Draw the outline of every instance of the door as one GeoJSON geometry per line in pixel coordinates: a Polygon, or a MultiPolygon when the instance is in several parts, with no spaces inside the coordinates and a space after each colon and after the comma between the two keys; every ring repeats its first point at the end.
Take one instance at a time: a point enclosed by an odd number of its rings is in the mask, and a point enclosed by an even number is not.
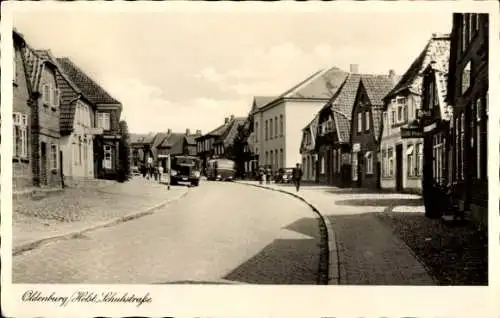
{"type": "Polygon", "coordinates": [[[401,191],[403,187],[403,161],[402,163],[403,155],[403,148],[402,144],[398,144],[397,146],[396,144],[396,181],[395,179],[396,185],[396,189],[397,191],[401,191]]]}
{"type": "Polygon", "coordinates": [[[63,164],[63,152],[61,151],[59,151],[59,171],[61,179],[61,185],[64,189],[64,181],[63,164]]]}
{"type": "Polygon", "coordinates": [[[48,183],[47,170],[47,147],[45,142],[41,142],[41,157],[40,176],[40,180],[42,185],[47,185],[48,183]]]}
{"type": "Polygon", "coordinates": [[[363,168],[364,156],[359,152],[355,155],[357,155],[357,181],[356,183],[358,187],[360,187],[362,186],[363,168]]]}

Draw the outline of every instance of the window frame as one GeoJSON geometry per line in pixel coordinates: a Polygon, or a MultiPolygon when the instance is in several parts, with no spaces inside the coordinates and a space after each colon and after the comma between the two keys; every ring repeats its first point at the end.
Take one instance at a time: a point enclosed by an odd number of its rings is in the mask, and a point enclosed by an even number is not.
{"type": "Polygon", "coordinates": [[[58,145],[53,143],[50,146],[50,159],[51,157],[50,164],[50,169],[53,171],[57,171],[59,167],[58,152],[58,145]]]}
{"type": "Polygon", "coordinates": [[[370,122],[370,111],[367,110],[364,112],[365,116],[365,131],[369,131],[371,127],[370,122]]]}
{"type": "Polygon", "coordinates": [[[362,114],[363,113],[359,112],[357,114],[357,133],[361,133],[363,128],[363,126],[362,128],[363,122],[362,114]]]}
{"type": "Polygon", "coordinates": [[[108,144],[104,144],[103,147],[103,152],[102,167],[105,169],[111,170],[113,167],[113,148],[112,146],[108,144]],[[106,162],[109,161],[109,167],[106,166],[105,162],[106,162]],[[109,160],[107,160],[107,154],[109,154],[109,160]],[[107,149],[108,148],[110,149],[107,149]]]}
{"type": "Polygon", "coordinates": [[[102,128],[105,131],[109,131],[111,128],[111,114],[108,112],[97,112],[98,122],[98,128],[102,128]],[[107,122],[107,126],[106,128],[106,124],[107,122]]]}
{"type": "Polygon", "coordinates": [[[373,152],[369,151],[365,153],[365,157],[366,167],[365,172],[367,175],[371,175],[374,173],[373,168],[373,152]]]}
{"type": "Polygon", "coordinates": [[[16,158],[25,160],[29,160],[28,156],[29,148],[29,144],[28,131],[29,127],[28,122],[29,115],[18,112],[13,112],[13,158],[16,158]],[[20,153],[18,155],[18,147],[20,144],[20,153]],[[19,138],[19,144],[17,143],[18,138],[19,138]],[[20,136],[18,137],[18,131],[20,136]]]}

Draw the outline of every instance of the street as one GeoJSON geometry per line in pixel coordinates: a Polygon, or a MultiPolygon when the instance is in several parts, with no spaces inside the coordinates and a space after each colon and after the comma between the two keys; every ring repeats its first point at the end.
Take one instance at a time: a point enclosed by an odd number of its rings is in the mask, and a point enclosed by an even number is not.
{"type": "Polygon", "coordinates": [[[191,188],[186,197],[157,211],[153,214],[114,226],[97,230],[75,238],[57,241],[19,255],[13,258],[13,283],[93,283],[106,284],[110,283],[133,284],[211,283],[232,284],[318,284],[319,276],[321,239],[319,229],[320,222],[318,216],[304,203],[288,195],[234,183],[202,181],[199,187],[191,188]]]}

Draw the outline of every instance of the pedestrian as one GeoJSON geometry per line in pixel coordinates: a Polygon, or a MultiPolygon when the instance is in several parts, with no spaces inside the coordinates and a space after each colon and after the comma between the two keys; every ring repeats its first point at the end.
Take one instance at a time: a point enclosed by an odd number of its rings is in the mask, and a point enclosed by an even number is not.
{"type": "Polygon", "coordinates": [[[163,170],[164,172],[163,166],[160,165],[158,168],[159,180],[160,183],[162,180],[163,170]]]}
{"type": "Polygon", "coordinates": [[[272,174],[271,169],[269,166],[266,170],[266,184],[270,184],[271,174],[272,174]]]}
{"type": "Polygon", "coordinates": [[[297,162],[296,167],[293,172],[293,177],[296,188],[297,193],[298,192],[300,188],[300,184],[302,176],[303,173],[299,163],[298,164],[297,162]]]}

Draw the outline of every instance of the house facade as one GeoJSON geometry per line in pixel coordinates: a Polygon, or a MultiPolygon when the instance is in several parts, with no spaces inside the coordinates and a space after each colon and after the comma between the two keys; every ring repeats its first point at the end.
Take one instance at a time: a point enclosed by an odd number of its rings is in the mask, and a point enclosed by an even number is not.
{"type": "Polygon", "coordinates": [[[261,107],[254,112],[254,130],[258,136],[259,166],[270,166],[274,172],[280,168],[290,168],[301,162],[302,158],[300,151],[302,136],[302,128],[308,124],[337,90],[346,78],[347,73],[335,67],[330,69],[317,72],[281,95],[277,98],[261,107]]]}
{"type": "Polygon", "coordinates": [[[426,213],[435,218],[446,212],[437,210],[432,201],[437,201],[434,194],[438,193],[441,197],[449,195],[442,190],[451,189],[453,205],[452,211],[470,218],[483,229],[488,229],[488,192],[487,151],[488,97],[488,43],[489,22],[487,14],[462,13],[454,14],[449,57],[449,64],[445,66],[435,63],[425,73],[423,108],[419,116],[421,132],[425,135],[425,152],[424,196],[426,203],[426,213]]]}
{"type": "Polygon", "coordinates": [[[376,189],[380,189],[381,165],[379,158],[379,141],[383,107],[383,97],[394,87],[394,72],[390,71],[389,76],[365,76],[361,78],[356,95],[352,115],[350,138],[352,149],[351,179],[353,187],[360,187],[376,189]]]}
{"type": "Polygon", "coordinates": [[[315,144],[316,136],[318,129],[318,125],[319,117],[317,114],[313,119],[302,131],[302,139],[301,143],[300,152],[302,158],[301,162],[303,174],[302,180],[305,181],[316,182],[316,170],[317,154],[315,144]]]}
{"type": "Polygon", "coordinates": [[[421,134],[413,135],[402,135],[402,130],[415,121],[417,112],[421,105],[422,83],[422,71],[428,66],[430,62],[436,60],[445,51],[449,50],[449,35],[434,34],[426,46],[390,92],[384,98],[384,111],[382,117],[381,143],[380,150],[382,166],[381,188],[404,192],[421,193],[422,186],[423,140],[421,134]]]}
{"type": "Polygon", "coordinates": [[[213,158],[224,158],[226,150],[223,143],[221,138],[223,137],[234,122],[235,117],[233,115],[224,119],[224,124],[218,127],[206,134],[196,138],[197,146],[197,155],[202,161],[202,165],[205,169],[209,160],[213,158]]]}
{"type": "MultiPolygon", "coordinates": [[[[102,179],[116,179],[119,167],[119,151],[120,129],[119,123],[122,109],[121,103],[112,97],[98,84],[86,74],[68,58],[57,58],[57,61],[70,81],[75,84],[82,94],[95,108],[93,115],[88,103],[77,103],[80,107],[75,107],[75,115],[78,108],[79,111],[77,123],[85,131],[90,132],[86,135],[94,136],[82,140],[82,154],[91,154],[89,147],[93,149],[93,164],[88,164],[89,158],[87,158],[87,165],[82,170],[88,171],[88,167],[92,165],[94,177],[102,179]],[[88,127],[96,128],[95,134],[92,134],[88,127]],[[88,116],[94,116],[88,123],[88,116]],[[78,121],[84,122],[79,124],[78,121]]],[[[78,146],[75,146],[78,160],[80,156],[80,139],[74,140],[78,146]]],[[[77,138],[82,136],[74,136],[77,138]]]]}
{"type": "Polygon", "coordinates": [[[31,131],[31,147],[32,159],[31,164],[33,180],[34,187],[51,188],[58,188],[62,186],[62,178],[61,151],[59,142],[60,138],[60,90],[57,81],[58,66],[49,59],[43,57],[30,47],[27,44],[24,48],[24,54],[26,74],[29,80],[31,115],[30,119],[31,131]]]}
{"type": "Polygon", "coordinates": [[[24,52],[26,46],[26,42],[20,33],[13,31],[14,54],[13,57],[13,133],[13,191],[20,191],[33,187],[32,155],[31,136],[31,115],[29,82],[26,76],[24,52]]]}

